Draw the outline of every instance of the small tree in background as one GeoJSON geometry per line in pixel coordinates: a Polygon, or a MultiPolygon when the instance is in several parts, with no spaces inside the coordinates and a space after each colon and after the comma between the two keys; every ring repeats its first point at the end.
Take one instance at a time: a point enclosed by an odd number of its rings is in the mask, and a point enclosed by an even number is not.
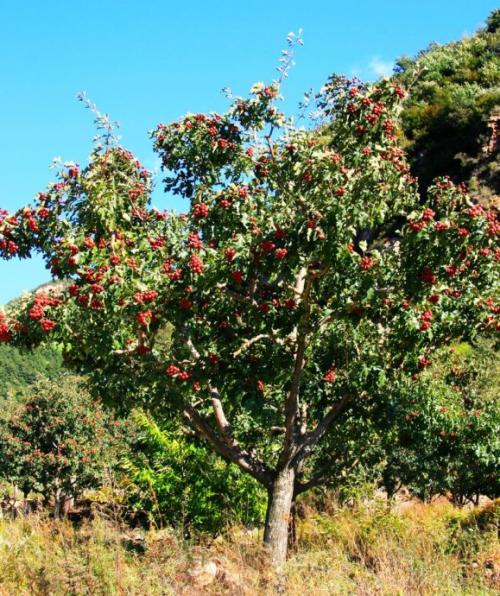
{"type": "Polygon", "coordinates": [[[0,426],[0,475],[20,488],[25,495],[34,492],[43,495],[45,503],[54,502],[56,515],[60,514],[84,489],[98,487],[112,459],[114,437],[109,418],[98,403],[79,385],[79,378],[60,376],[57,382],[41,380],[30,388],[13,413],[0,426]]]}
{"type": "Polygon", "coordinates": [[[467,344],[459,344],[440,351],[423,377],[422,382],[391,398],[393,423],[387,423],[388,433],[382,433],[381,446],[385,457],[384,482],[389,492],[402,485],[424,500],[445,493],[451,494],[456,503],[476,502],[481,494],[494,498],[500,494],[498,471],[500,460],[500,413],[497,394],[499,377],[498,354],[488,342],[482,340],[474,350],[467,344]]]}
{"type": "Polygon", "coordinates": [[[55,277],[72,281],[54,294],[39,294],[24,308],[0,322],[1,340],[27,347],[46,341],[60,341],[68,362],[98,373],[103,394],[115,395],[118,405],[144,403],[166,418],[181,411],[186,426],[220,455],[257,479],[269,494],[264,540],[276,566],[286,558],[289,516],[295,496],[323,481],[329,459],[312,457],[334,426],[348,425],[351,412],[373,425],[402,385],[417,382],[436,348],[459,336],[472,340],[480,328],[495,329],[498,310],[493,297],[496,275],[498,215],[475,204],[465,191],[444,179],[430,190],[427,205],[422,205],[394,131],[405,91],[388,80],[372,86],[333,76],[316,98],[315,117],[310,126],[299,128],[279,111],[280,84],[291,59],[286,53],[279,81],[254,86],[249,99],[234,98],[227,114],[191,114],[170,124],[160,124],[152,136],[166,172],[165,189],[189,200],[186,214],[160,212],[150,207],[150,175],[131,153],[112,143],[107,126],[103,144],[96,148],[86,169],[70,163],[34,204],[13,214],[4,213],[0,225],[0,253],[4,258],[27,257],[35,250],[41,252],[55,277]],[[161,337],[170,322],[175,326],[168,347],[161,337]]]}

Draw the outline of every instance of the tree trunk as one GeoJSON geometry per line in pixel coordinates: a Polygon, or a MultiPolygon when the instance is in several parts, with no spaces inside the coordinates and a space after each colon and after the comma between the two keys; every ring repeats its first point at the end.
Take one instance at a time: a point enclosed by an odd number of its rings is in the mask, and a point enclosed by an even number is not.
{"type": "Polygon", "coordinates": [[[270,555],[273,566],[278,567],[282,566],[286,559],[288,547],[289,527],[291,511],[294,493],[295,470],[292,468],[286,468],[280,471],[275,479],[269,492],[268,503],[264,536],[264,542],[270,555]]]}

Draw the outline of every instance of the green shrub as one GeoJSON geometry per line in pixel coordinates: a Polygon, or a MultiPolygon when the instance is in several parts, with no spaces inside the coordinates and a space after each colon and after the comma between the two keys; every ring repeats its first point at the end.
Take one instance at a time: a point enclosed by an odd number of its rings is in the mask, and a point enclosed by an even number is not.
{"type": "Polygon", "coordinates": [[[126,500],[132,507],[148,510],[156,524],[180,526],[187,536],[193,531],[205,531],[216,534],[230,524],[237,523],[252,525],[261,523],[265,514],[266,494],[254,479],[244,474],[234,465],[228,464],[203,446],[185,437],[181,431],[173,426],[161,427],[142,411],[134,410],[131,418],[139,430],[131,443],[122,468],[127,473],[126,500]]]}

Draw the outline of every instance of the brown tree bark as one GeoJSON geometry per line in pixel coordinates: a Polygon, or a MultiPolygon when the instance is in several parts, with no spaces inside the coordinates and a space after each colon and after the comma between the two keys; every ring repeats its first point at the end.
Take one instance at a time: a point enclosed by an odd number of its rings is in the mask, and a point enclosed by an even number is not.
{"type": "Polygon", "coordinates": [[[279,568],[285,563],[288,549],[288,536],[292,505],[294,496],[294,487],[296,474],[294,469],[287,467],[278,473],[269,490],[269,496],[264,535],[264,542],[268,550],[273,566],[279,568]]]}

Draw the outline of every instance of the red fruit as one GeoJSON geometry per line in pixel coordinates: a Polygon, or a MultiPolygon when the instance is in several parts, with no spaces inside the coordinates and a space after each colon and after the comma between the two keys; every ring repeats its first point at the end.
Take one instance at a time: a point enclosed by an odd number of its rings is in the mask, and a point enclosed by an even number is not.
{"type": "Polygon", "coordinates": [[[188,246],[193,249],[201,249],[203,246],[203,242],[197,233],[193,232],[191,232],[188,237],[188,246]]]}
{"type": "Polygon", "coordinates": [[[422,230],[425,226],[425,221],[421,219],[415,222],[410,222],[409,226],[412,231],[418,232],[422,230]]]}
{"type": "Polygon", "coordinates": [[[468,215],[473,218],[480,217],[478,216],[484,215],[485,211],[481,205],[476,205],[466,210],[468,214],[468,215]]]}
{"type": "Polygon", "coordinates": [[[195,218],[204,218],[208,215],[209,209],[208,205],[201,203],[199,203],[194,205],[193,209],[193,213],[195,218]]]}
{"type": "Polygon", "coordinates": [[[136,319],[137,323],[141,326],[146,327],[148,327],[154,317],[153,313],[151,310],[147,310],[137,314],[136,319]]]}
{"type": "Polygon", "coordinates": [[[38,320],[43,318],[44,314],[44,308],[39,304],[34,304],[30,310],[29,313],[29,318],[33,320],[38,320]]]}
{"type": "Polygon", "coordinates": [[[189,310],[192,308],[193,304],[191,301],[185,298],[181,298],[183,299],[180,299],[179,304],[180,308],[184,309],[185,310],[189,310]]]}
{"type": "Polygon", "coordinates": [[[52,320],[43,318],[45,319],[41,319],[40,324],[42,328],[45,332],[49,332],[50,331],[56,326],[56,322],[52,320]]]}
{"type": "Polygon", "coordinates": [[[117,265],[120,263],[121,259],[118,255],[112,255],[110,258],[110,263],[113,265],[117,265]]]}
{"type": "Polygon", "coordinates": [[[93,239],[91,237],[87,237],[83,239],[83,244],[86,248],[91,249],[95,247],[95,243],[93,239]]]}
{"type": "Polygon", "coordinates": [[[439,302],[440,298],[440,296],[436,294],[432,294],[428,297],[428,301],[433,304],[437,304],[439,302]]]}
{"type": "Polygon", "coordinates": [[[265,240],[260,243],[260,246],[263,251],[264,252],[269,253],[273,251],[275,249],[276,245],[270,240],[265,240]]]}
{"type": "Polygon", "coordinates": [[[227,248],[225,252],[225,255],[227,262],[231,263],[233,260],[236,253],[236,251],[235,250],[231,248],[227,248]]]}
{"type": "Polygon", "coordinates": [[[158,250],[162,248],[165,244],[165,239],[161,237],[156,237],[158,238],[148,238],[148,241],[150,245],[153,250],[158,250]]]}
{"type": "Polygon", "coordinates": [[[375,266],[376,262],[372,257],[367,256],[363,256],[360,262],[360,268],[364,270],[369,270],[373,268],[375,266]]]}
{"type": "Polygon", "coordinates": [[[191,270],[194,274],[200,274],[204,271],[204,266],[203,262],[197,255],[193,254],[191,254],[189,262],[189,266],[191,270]]]}
{"type": "Polygon", "coordinates": [[[446,230],[450,227],[450,224],[447,222],[439,221],[435,223],[435,230],[438,232],[442,232],[446,230]]]}
{"type": "Polygon", "coordinates": [[[335,369],[331,368],[325,374],[323,378],[323,380],[329,383],[333,383],[336,379],[336,373],[335,369]]]}
{"type": "Polygon", "coordinates": [[[234,281],[239,284],[241,284],[243,281],[243,273],[240,271],[234,271],[230,273],[233,280],[234,281]]]}
{"type": "Polygon", "coordinates": [[[171,377],[174,377],[180,373],[180,369],[176,366],[174,365],[170,365],[166,370],[166,374],[171,377]]]}
{"type": "Polygon", "coordinates": [[[134,296],[134,301],[138,304],[148,303],[154,301],[158,296],[158,292],[154,290],[151,290],[147,291],[137,292],[134,296]]]}
{"type": "Polygon", "coordinates": [[[285,248],[280,248],[275,251],[275,255],[277,259],[281,260],[285,258],[288,252],[289,251],[285,248]]]}
{"type": "Polygon", "coordinates": [[[274,233],[274,238],[277,240],[282,240],[286,238],[286,230],[280,228],[276,228],[275,232],[274,233]]]}
{"type": "Polygon", "coordinates": [[[421,280],[425,283],[432,285],[432,284],[436,283],[437,279],[437,277],[428,266],[425,266],[421,274],[421,280]]]}
{"type": "Polygon", "coordinates": [[[182,279],[183,274],[181,269],[175,269],[168,272],[168,277],[173,281],[178,281],[181,279],[182,279]]]}
{"type": "Polygon", "coordinates": [[[337,197],[341,197],[345,195],[346,191],[347,190],[343,187],[339,187],[335,192],[335,194],[337,197]]]}
{"type": "Polygon", "coordinates": [[[424,211],[423,215],[422,213],[422,220],[427,222],[428,221],[432,220],[435,217],[436,213],[436,212],[429,208],[427,208],[424,211]]]}

